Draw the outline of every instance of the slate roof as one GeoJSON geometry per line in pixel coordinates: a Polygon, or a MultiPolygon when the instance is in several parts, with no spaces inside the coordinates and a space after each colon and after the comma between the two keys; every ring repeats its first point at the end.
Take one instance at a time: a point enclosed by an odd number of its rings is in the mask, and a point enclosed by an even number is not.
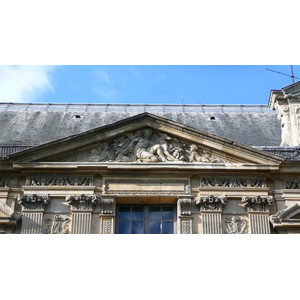
{"type": "Polygon", "coordinates": [[[0,143],[0,156],[3,157],[11,153],[23,150],[27,148],[86,131],[95,128],[113,123],[132,116],[147,112],[221,137],[229,139],[248,146],[279,146],[281,142],[281,126],[275,111],[264,105],[157,105],[135,104],[76,104],[32,103],[0,103],[0,122],[1,126],[0,143]]]}

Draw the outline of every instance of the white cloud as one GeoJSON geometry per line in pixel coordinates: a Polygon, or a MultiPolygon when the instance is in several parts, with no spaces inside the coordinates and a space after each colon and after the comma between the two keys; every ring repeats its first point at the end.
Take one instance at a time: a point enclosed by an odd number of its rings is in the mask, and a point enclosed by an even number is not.
{"type": "Polygon", "coordinates": [[[105,98],[109,99],[116,98],[114,97],[118,96],[118,94],[116,90],[111,88],[101,87],[95,87],[94,90],[96,93],[105,98]]]}
{"type": "Polygon", "coordinates": [[[108,72],[106,72],[104,68],[100,67],[95,69],[95,77],[99,79],[107,84],[111,85],[113,83],[113,79],[112,81],[111,77],[108,72]]]}
{"type": "Polygon", "coordinates": [[[161,73],[160,73],[156,75],[156,79],[159,81],[162,81],[167,79],[166,75],[165,75],[161,73]]]}
{"type": "Polygon", "coordinates": [[[48,91],[53,91],[53,86],[51,82],[51,74],[56,67],[54,66],[25,66],[0,66],[0,102],[32,102],[36,101],[39,95],[48,91]]]}

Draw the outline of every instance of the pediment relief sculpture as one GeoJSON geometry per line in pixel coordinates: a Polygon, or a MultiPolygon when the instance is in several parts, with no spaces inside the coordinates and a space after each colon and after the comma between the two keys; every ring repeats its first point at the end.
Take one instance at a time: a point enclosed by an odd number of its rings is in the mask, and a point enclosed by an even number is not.
{"type": "Polygon", "coordinates": [[[225,163],[226,159],[212,154],[212,152],[202,148],[201,146],[181,140],[168,134],[155,131],[150,128],[147,128],[136,131],[127,133],[123,135],[107,141],[101,142],[96,146],[66,157],[59,161],[77,161],[100,162],[133,162],[146,163],[169,162],[203,163],[225,163]]]}

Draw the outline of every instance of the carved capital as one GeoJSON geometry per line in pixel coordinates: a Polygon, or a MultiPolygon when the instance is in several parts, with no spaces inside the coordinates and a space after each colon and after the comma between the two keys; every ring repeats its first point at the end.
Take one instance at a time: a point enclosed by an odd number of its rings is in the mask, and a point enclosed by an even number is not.
{"type": "Polygon", "coordinates": [[[226,204],[227,200],[227,196],[226,195],[222,197],[218,197],[211,195],[210,195],[203,197],[199,197],[196,201],[196,205],[199,211],[213,210],[214,211],[222,211],[222,207],[226,204]]]}
{"type": "Polygon", "coordinates": [[[92,210],[92,206],[96,204],[100,199],[100,197],[99,196],[91,195],[85,196],[87,195],[82,194],[81,195],[77,195],[69,196],[66,197],[66,201],[67,201],[71,208],[71,210],[92,210]]]}
{"type": "Polygon", "coordinates": [[[180,215],[183,216],[190,216],[192,212],[192,199],[188,198],[182,198],[184,199],[179,199],[178,201],[180,209],[180,215]]]}
{"type": "Polygon", "coordinates": [[[274,199],[273,196],[266,196],[268,197],[260,196],[244,196],[243,198],[242,196],[242,201],[247,209],[248,212],[253,211],[269,211],[269,207],[273,204],[274,199]]]}
{"type": "Polygon", "coordinates": [[[225,233],[230,234],[246,234],[248,231],[246,227],[247,227],[247,221],[243,218],[238,216],[234,216],[230,219],[231,218],[226,218],[225,224],[226,226],[225,233]]]}
{"type": "Polygon", "coordinates": [[[107,197],[103,196],[105,197],[101,197],[100,206],[101,210],[101,214],[113,214],[114,212],[114,207],[115,201],[114,197],[107,197]]]}
{"type": "Polygon", "coordinates": [[[24,208],[22,209],[30,209],[34,210],[35,209],[39,209],[43,210],[46,204],[47,205],[50,201],[50,195],[38,195],[34,194],[30,195],[20,195],[19,193],[17,200],[19,204],[24,208]]]}

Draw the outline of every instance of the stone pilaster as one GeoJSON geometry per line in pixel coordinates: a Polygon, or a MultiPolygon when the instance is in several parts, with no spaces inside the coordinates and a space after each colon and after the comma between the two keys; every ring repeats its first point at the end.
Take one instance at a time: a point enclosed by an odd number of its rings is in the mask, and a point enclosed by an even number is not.
{"type": "Polygon", "coordinates": [[[258,196],[248,197],[248,196],[242,198],[242,202],[245,206],[247,208],[250,224],[250,234],[270,234],[270,223],[269,219],[270,213],[269,209],[272,205],[273,201],[274,200],[272,196],[258,196]]]}
{"type": "Polygon", "coordinates": [[[99,216],[100,218],[100,234],[114,234],[115,213],[115,198],[111,196],[102,196],[101,199],[100,204],[101,212],[99,216]]]}
{"type": "Polygon", "coordinates": [[[177,204],[178,210],[179,225],[178,229],[178,233],[181,234],[192,234],[192,219],[193,221],[192,214],[192,199],[190,198],[178,198],[177,204]]]}
{"type": "Polygon", "coordinates": [[[199,197],[196,201],[196,205],[198,209],[202,216],[203,235],[204,234],[222,234],[222,226],[221,219],[222,209],[225,204],[226,204],[227,200],[227,196],[220,197],[212,196],[214,195],[210,195],[203,197],[199,197]]]}
{"type": "Polygon", "coordinates": [[[99,200],[99,196],[89,195],[87,196],[83,194],[79,195],[71,196],[66,196],[66,200],[69,204],[71,209],[72,215],[72,219],[71,234],[91,234],[91,223],[92,217],[93,207],[99,200]]]}
{"type": "Polygon", "coordinates": [[[45,205],[47,205],[50,201],[50,195],[38,195],[34,194],[30,195],[20,195],[19,193],[17,201],[22,207],[22,221],[21,234],[42,234],[43,217],[45,205]]]}

